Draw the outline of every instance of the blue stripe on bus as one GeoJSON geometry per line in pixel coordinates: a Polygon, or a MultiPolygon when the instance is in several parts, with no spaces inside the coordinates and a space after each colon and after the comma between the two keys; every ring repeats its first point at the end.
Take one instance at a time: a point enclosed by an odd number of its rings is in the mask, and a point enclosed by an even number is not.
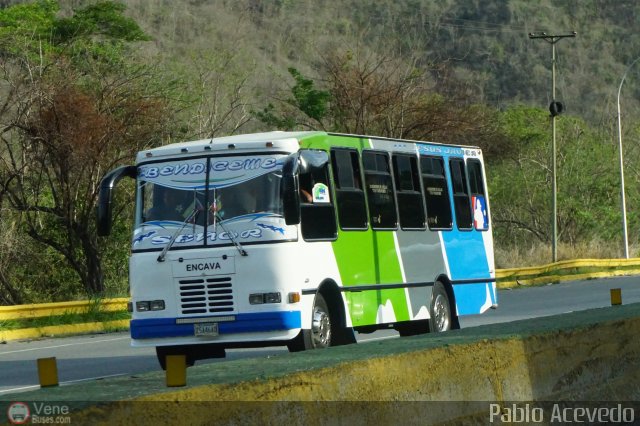
{"type": "MultiPolygon", "coordinates": [[[[236,314],[234,321],[219,322],[219,334],[225,334],[255,332],[264,332],[293,329],[301,327],[301,316],[299,311],[288,311],[284,312],[274,312],[243,314],[236,314]]],[[[130,327],[130,331],[132,339],[164,338],[169,337],[194,336],[194,324],[176,324],[176,318],[155,318],[153,319],[137,319],[131,320],[130,327]]],[[[211,322],[215,322],[214,317],[211,322]]]]}
{"type": "MultiPolygon", "coordinates": [[[[453,281],[458,279],[483,278],[490,280],[489,266],[482,236],[479,231],[460,231],[455,230],[442,233],[445,250],[449,266],[450,276],[453,281]]],[[[480,284],[458,285],[453,286],[457,308],[459,315],[474,314],[480,313],[481,307],[487,303],[487,285],[490,285],[489,293],[492,303],[495,298],[491,284],[478,283],[480,284]]]]}
{"type": "Polygon", "coordinates": [[[474,279],[486,278],[489,282],[491,278],[487,255],[482,232],[474,229],[461,231],[457,227],[455,209],[451,195],[452,194],[451,173],[449,165],[449,158],[464,158],[466,148],[450,147],[426,144],[418,144],[419,153],[423,155],[433,155],[443,157],[448,189],[450,193],[450,203],[453,221],[453,229],[449,231],[440,231],[445,250],[445,254],[449,267],[450,278],[454,283],[453,288],[456,301],[458,315],[478,314],[483,306],[487,304],[487,286],[489,286],[489,301],[495,305],[496,299],[492,284],[488,283],[461,285],[455,285],[455,280],[474,279]]]}

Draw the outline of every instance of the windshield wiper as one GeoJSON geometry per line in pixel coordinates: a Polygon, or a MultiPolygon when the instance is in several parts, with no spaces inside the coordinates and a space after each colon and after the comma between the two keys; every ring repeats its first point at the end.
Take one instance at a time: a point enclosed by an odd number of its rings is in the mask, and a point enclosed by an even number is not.
{"type": "Polygon", "coordinates": [[[166,254],[172,246],[177,238],[179,234],[193,219],[194,223],[199,212],[197,205],[194,205],[192,212],[188,216],[183,222],[180,228],[175,231],[171,237],[170,241],[168,243],[163,249],[157,259],[158,262],[162,262],[165,260],[166,254]]]}
{"type": "Polygon", "coordinates": [[[217,209],[216,188],[214,187],[212,191],[213,193],[213,200],[208,207],[207,211],[214,213],[213,222],[214,233],[215,231],[217,234],[217,225],[219,224],[222,229],[226,233],[236,249],[237,249],[241,256],[248,256],[248,254],[232,233],[230,233],[222,223],[222,219],[219,214],[217,209]]]}
{"type": "Polygon", "coordinates": [[[242,257],[243,256],[248,256],[248,254],[242,246],[236,239],[232,232],[231,234],[222,223],[222,219],[219,215],[217,211],[214,214],[214,220],[213,224],[214,228],[214,232],[217,232],[217,225],[219,225],[222,229],[228,236],[231,241],[242,257]]]}

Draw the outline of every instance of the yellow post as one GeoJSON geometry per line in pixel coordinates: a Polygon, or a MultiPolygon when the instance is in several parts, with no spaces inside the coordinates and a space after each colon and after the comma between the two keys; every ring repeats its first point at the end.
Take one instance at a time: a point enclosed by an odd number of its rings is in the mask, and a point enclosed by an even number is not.
{"type": "Polygon", "coordinates": [[[186,355],[166,355],[166,381],[167,387],[178,387],[186,385],[186,355]]]}
{"type": "Polygon", "coordinates": [[[622,303],[621,289],[619,288],[614,288],[610,290],[611,304],[613,306],[617,305],[621,305],[622,303]]]}
{"type": "Polygon", "coordinates": [[[55,357],[51,357],[49,358],[43,358],[37,359],[38,374],[41,388],[42,387],[58,386],[58,377],[57,366],[55,357]]]}

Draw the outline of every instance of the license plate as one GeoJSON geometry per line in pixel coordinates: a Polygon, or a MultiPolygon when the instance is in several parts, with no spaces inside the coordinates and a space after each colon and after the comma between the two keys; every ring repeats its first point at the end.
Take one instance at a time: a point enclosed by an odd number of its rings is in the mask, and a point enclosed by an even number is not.
{"type": "Polygon", "coordinates": [[[218,328],[218,323],[194,323],[194,332],[195,336],[218,336],[219,333],[218,328]]]}

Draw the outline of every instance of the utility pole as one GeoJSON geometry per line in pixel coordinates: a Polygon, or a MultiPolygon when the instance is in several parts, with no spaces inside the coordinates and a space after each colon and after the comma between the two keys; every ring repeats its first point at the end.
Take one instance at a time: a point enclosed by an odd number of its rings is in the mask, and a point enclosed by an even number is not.
{"type": "Polygon", "coordinates": [[[570,33],[555,35],[551,35],[544,32],[538,33],[529,33],[529,39],[542,39],[551,44],[552,50],[552,101],[549,107],[552,120],[552,236],[552,261],[557,262],[557,194],[556,171],[556,116],[560,114],[563,110],[563,105],[556,101],[556,55],[555,44],[563,38],[574,37],[578,34],[574,31],[570,33]]]}
{"type": "Polygon", "coordinates": [[[628,73],[631,69],[640,59],[640,57],[638,57],[628,66],[622,78],[618,89],[617,98],[617,124],[618,132],[619,154],[620,173],[621,185],[621,205],[622,215],[623,235],[624,255],[626,259],[629,259],[629,251],[628,236],[626,210],[625,191],[624,177],[623,154],[621,118],[620,98],[622,86],[628,73]]]}

